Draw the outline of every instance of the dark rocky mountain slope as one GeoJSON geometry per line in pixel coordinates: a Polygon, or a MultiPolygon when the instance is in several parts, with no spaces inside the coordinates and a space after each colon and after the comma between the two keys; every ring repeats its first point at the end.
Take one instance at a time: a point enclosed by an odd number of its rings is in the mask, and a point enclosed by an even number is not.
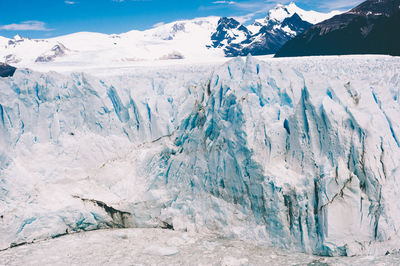
{"type": "Polygon", "coordinates": [[[289,41],[276,53],[275,57],[301,56],[324,55],[366,54],[379,54],[400,55],[400,0],[368,0],[346,13],[339,15],[315,25],[296,37],[289,41]]]}
{"type": "Polygon", "coordinates": [[[16,70],[16,68],[4,63],[0,63],[0,77],[8,77],[13,76],[16,70]]]}

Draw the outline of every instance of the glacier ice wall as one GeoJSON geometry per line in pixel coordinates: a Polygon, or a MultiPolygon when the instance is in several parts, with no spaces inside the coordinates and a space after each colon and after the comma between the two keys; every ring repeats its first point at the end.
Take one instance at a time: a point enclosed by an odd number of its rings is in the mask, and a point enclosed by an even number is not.
{"type": "Polygon", "coordinates": [[[146,144],[165,136],[171,135],[181,119],[189,114],[197,98],[197,83],[204,83],[202,78],[205,74],[207,79],[211,69],[207,68],[194,70],[190,68],[181,71],[159,70],[155,78],[151,75],[145,75],[139,70],[128,76],[99,79],[83,73],[75,73],[68,75],[62,75],[55,72],[44,74],[22,69],[12,78],[0,80],[0,233],[0,248],[81,230],[91,230],[99,228],[133,226],[131,219],[121,219],[125,212],[114,213],[112,205],[119,206],[119,202],[134,202],[142,198],[148,179],[140,173],[145,167],[145,158],[141,159],[138,150],[150,149],[149,155],[158,150],[147,148],[146,144]],[[135,176],[143,176],[142,180],[135,176]]]}
{"type": "Polygon", "coordinates": [[[238,57],[217,69],[183,70],[111,77],[104,80],[83,74],[61,75],[56,73],[42,74],[22,70],[14,78],[2,79],[0,86],[1,169],[0,220],[1,247],[77,231],[111,227],[172,227],[177,230],[213,231],[228,236],[242,237],[269,244],[324,255],[347,255],[385,252],[398,244],[398,232],[400,224],[399,187],[400,130],[399,126],[400,62],[397,58],[382,57],[360,58],[355,57],[307,58],[303,59],[259,61],[249,57],[244,61],[238,57]]]}
{"type": "MultiPolygon", "coordinates": [[[[399,227],[399,208],[397,202],[399,197],[398,176],[399,157],[398,126],[395,122],[399,114],[398,97],[399,89],[398,62],[392,71],[381,72],[383,65],[373,65],[365,73],[367,66],[348,70],[339,60],[334,66],[304,65],[299,69],[273,66],[249,59],[245,63],[240,60],[232,61],[212,78],[212,88],[202,103],[198,104],[181,126],[175,141],[179,153],[170,159],[161,179],[172,189],[177,188],[178,200],[171,205],[172,210],[186,206],[180,198],[182,192],[189,187],[189,192],[182,198],[186,201],[199,193],[205,193],[235,205],[245,216],[249,215],[254,223],[264,227],[254,232],[240,232],[245,235],[268,239],[275,245],[295,248],[324,255],[349,255],[362,252],[374,241],[381,242],[396,238],[399,227]],[[372,80],[368,75],[376,77],[372,80]]],[[[195,214],[194,220],[199,219],[204,225],[215,224],[218,230],[225,230],[229,215],[217,215],[219,206],[206,205],[205,209],[192,210],[209,214],[214,207],[216,215],[195,214]]]]}

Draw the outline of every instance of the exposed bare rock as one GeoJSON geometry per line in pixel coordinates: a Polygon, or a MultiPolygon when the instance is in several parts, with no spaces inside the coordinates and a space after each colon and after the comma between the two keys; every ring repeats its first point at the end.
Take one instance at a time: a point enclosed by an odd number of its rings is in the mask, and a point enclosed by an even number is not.
{"type": "Polygon", "coordinates": [[[36,59],[35,62],[50,62],[54,61],[57,57],[60,57],[65,56],[67,51],[69,51],[70,50],[63,45],[64,44],[59,43],[53,47],[49,52],[43,54],[36,59]]]}
{"type": "Polygon", "coordinates": [[[160,59],[160,60],[164,60],[179,59],[184,59],[184,57],[181,53],[177,51],[173,51],[173,52],[167,55],[162,56],[160,59]]]}
{"type": "Polygon", "coordinates": [[[22,61],[21,60],[21,59],[15,55],[14,54],[10,54],[4,57],[5,59],[5,63],[10,64],[16,64],[22,61]]]}
{"type": "Polygon", "coordinates": [[[5,63],[0,63],[0,77],[8,77],[13,76],[16,70],[16,68],[9,65],[5,63]]]}

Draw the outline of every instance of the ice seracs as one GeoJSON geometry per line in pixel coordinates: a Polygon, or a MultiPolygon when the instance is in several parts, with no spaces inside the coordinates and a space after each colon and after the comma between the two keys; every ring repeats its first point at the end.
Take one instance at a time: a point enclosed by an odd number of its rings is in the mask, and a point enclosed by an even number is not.
{"type": "Polygon", "coordinates": [[[202,65],[177,67],[173,65],[152,69],[138,67],[126,72],[118,68],[114,75],[62,74],[51,72],[47,74],[21,69],[11,78],[0,79],[0,211],[0,249],[78,231],[124,226],[170,228],[181,231],[211,232],[230,237],[245,238],[255,242],[323,255],[385,254],[399,247],[400,210],[397,201],[400,191],[398,181],[399,175],[399,76],[400,62],[396,57],[356,57],[304,58],[285,60],[268,59],[264,62],[249,57],[245,60],[237,58],[219,67],[202,65]]]}

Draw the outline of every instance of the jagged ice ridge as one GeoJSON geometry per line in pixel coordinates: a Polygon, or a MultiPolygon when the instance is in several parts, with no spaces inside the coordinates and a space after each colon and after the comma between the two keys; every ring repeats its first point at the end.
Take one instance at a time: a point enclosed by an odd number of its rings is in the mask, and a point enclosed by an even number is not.
{"type": "Polygon", "coordinates": [[[131,73],[104,77],[80,73],[62,74],[51,72],[44,74],[19,68],[13,78],[0,79],[0,236],[0,250],[19,244],[79,231],[115,227],[161,227],[184,231],[217,232],[226,236],[245,238],[261,243],[324,255],[381,254],[396,248],[399,244],[400,208],[397,202],[400,193],[399,176],[400,130],[399,126],[400,62],[397,58],[373,56],[367,57],[345,57],[284,59],[260,61],[249,57],[245,60],[237,58],[219,67],[205,66],[162,68],[153,71],[134,69],[131,73]]]}

